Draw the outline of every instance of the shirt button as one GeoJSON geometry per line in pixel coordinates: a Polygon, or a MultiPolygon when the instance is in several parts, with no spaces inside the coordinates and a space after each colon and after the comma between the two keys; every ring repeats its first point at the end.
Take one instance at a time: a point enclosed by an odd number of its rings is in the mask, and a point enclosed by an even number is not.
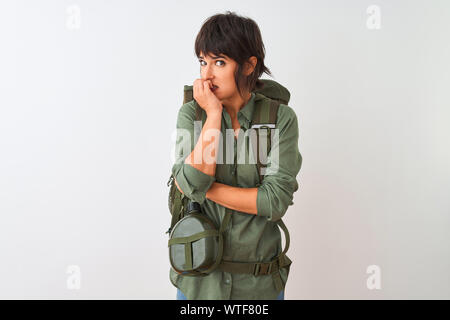
{"type": "Polygon", "coordinates": [[[225,284],[229,285],[230,284],[230,280],[228,279],[226,279],[225,282],[225,284]]]}

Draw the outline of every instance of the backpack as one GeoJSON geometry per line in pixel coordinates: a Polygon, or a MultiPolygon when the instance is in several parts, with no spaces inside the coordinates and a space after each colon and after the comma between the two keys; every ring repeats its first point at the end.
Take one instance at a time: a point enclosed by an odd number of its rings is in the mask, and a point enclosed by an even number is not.
{"type": "MultiPolygon", "coordinates": [[[[206,215],[202,213],[200,205],[192,201],[179,191],[174,181],[172,173],[167,184],[169,188],[168,206],[172,217],[170,226],[167,232],[170,236],[169,245],[169,254],[172,267],[177,273],[189,276],[206,276],[218,268],[223,271],[234,273],[248,273],[256,276],[272,274],[277,290],[281,291],[284,286],[280,277],[279,268],[285,268],[289,269],[292,262],[286,255],[290,241],[289,233],[284,223],[281,219],[276,222],[280,228],[284,231],[286,240],[284,250],[275,258],[269,262],[255,263],[238,263],[222,260],[223,248],[223,234],[231,217],[231,211],[226,207],[226,213],[219,228],[210,228],[206,215]],[[197,225],[203,225],[203,229],[198,229],[197,233],[182,237],[174,235],[174,230],[189,218],[196,219],[197,225]],[[213,253],[216,257],[213,262],[206,258],[206,265],[201,268],[194,268],[193,261],[200,256],[193,254],[193,245],[213,253]],[[179,253],[183,251],[182,260],[189,267],[182,272],[175,265],[172,258],[176,246],[179,253]],[[217,249],[211,250],[212,245],[217,249]],[[197,241],[202,242],[200,247],[197,241]]],[[[251,128],[258,130],[267,130],[267,151],[264,155],[268,155],[271,148],[271,129],[276,127],[277,111],[280,103],[287,104],[290,97],[289,91],[274,80],[260,79],[264,86],[254,91],[255,95],[263,95],[265,99],[255,105],[251,128]]],[[[256,149],[253,149],[259,174],[259,182],[257,186],[261,185],[265,175],[260,173],[265,162],[259,156],[259,138],[257,142],[256,149]]],[[[206,112],[195,102],[196,110],[195,121],[206,122],[206,112]]],[[[183,104],[193,100],[193,86],[185,85],[183,104]]]]}

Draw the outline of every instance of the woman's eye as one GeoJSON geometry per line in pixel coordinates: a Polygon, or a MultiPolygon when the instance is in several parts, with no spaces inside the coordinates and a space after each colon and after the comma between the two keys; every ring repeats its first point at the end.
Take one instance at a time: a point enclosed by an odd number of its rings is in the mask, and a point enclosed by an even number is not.
{"type": "MultiPolygon", "coordinates": [[[[202,65],[202,66],[206,65],[206,62],[204,60],[199,60],[201,66],[202,65]],[[205,62],[205,64],[203,64],[201,63],[205,62]]],[[[218,62],[224,63],[219,66],[221,66],[225,65],[225,62],[222,60],[216,60],[216,64],[218,62]]]]}

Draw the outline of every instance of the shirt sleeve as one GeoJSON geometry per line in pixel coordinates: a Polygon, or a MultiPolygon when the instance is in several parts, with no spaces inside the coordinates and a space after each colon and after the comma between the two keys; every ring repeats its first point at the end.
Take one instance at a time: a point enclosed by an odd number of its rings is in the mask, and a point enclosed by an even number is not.
{"type": "MultiPolygon", "coordinates": [[[[208,175],[188,164],[185,164],[184,161],[194,148],[197,140],[194,135],[195,108],[194,104],[188,102],[180,108],[177,119],[177,124],[175,150],[175,162],[172,168],[172,173],[183,193],[190,199],[201,204],[205,201],[206,193],[214,182],[215,181],[215,177],[208,175]]],[[[198,128],[198,135],[201,130],[201,124],[198,128]]]]}
{"type": "Polygon", "coordinates": [[[296,177],[300,170],[302,162],[302,157],[298,148],[299,133],[297,117],[294,110],[290,107],[286,105],[280,104],[277,117],[278,139],[278,143],[272,142],[271,150],[267,158],[267,171],[262,183],[258,188],[257,197],[257,216],[265,217],[270,221],[276,221],[282,218],[290,205],[292,205],[293,195],[298,189],[298,184],[296,177]]]}

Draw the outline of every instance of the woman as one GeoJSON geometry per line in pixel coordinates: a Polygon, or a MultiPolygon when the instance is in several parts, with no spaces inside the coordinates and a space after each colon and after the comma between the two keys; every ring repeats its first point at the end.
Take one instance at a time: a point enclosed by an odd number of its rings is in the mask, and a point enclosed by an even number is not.
{"type": "MultiPolygon", "coordinates": [[[[301,166],[302,158],[298,149],[298,123],[294,110],[285,104],[280,104],[277,114],[277,127],[279,131],[278,158],[269,153],[268,162],[277,162],[277,171],[264,177],[263,182],[259,185],[259,174],[254,163],[229,163],[222,156],[230,151],[223,152],[220,136],[225,137],[230,129],[234,130],[234,152],[238,150],[239,142],[251,125],[254,109],[258,107],[260,100],[269,98],[255,94],[255,90],[260,89],[263,83],[258,79],[263,73],[272,74],[264,64],[265,51],[259,28],[253,20],[228,11],[224,14],[216,14],[205,21],[195,41],[195,51],[200,63],[200,79],[195,80],[193,86],[194,99],[206,113],[206,119],[196,144],[190,139],[177,140],[177,160],[172,169],[178,189],[189,198],[199,203],[203,211],[219,226],[227,209],[232,211],[231,219],[224,235],[225,242],[223,260],[235,262],[269,262],[281,252],[281,235],[276,223],[285,213],[292,201],[294,192],[299,188],[296,178],[301,166]]],[[[284,288],[288,277],[289,267],[284,267],[269,274],[232,273],[219,268],[205,277],[182,276],[171,269],[170,278],[173,285],[178,288],[177,299],[284,299],[284,288]]],[[[191,101],[183,105],[178,113],[177,128],[187,130],[194,136],[195,104],[191,101]]]]}

